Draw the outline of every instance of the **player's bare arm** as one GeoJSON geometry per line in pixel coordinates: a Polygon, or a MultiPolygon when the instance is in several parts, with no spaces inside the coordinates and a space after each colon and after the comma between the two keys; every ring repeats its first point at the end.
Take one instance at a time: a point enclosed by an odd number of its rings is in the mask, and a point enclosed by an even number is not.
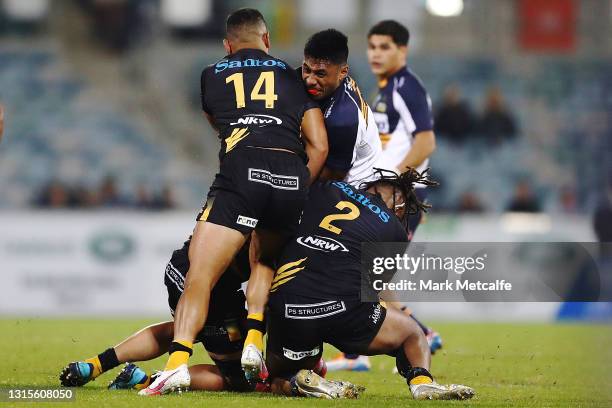
{"type": "Polygon", "coordinates": [[[301,126],[302,130],[302,134],[306,147],[305,149],[309,160],[307,166],[310,173],[310,183],[317,179],[322,169],[328,154],[328,146],[327,133],[325,127],[323,115],[320,109],[314,108],[306,111],[303,117],[301,126]]]}
{"type": "Polygon", "coordinates": [[[436,148],[436,144],[434,132],[430,130],[431,131],[423,131],[416,134],[411,148],[403,160],[398,166],[400,173],[409,167],[413,168],[417,168],[428,158],[429,158],[436,148]]]}
{"type": "Polygon", "coordinates": [[[324,180],[343,180],[346,176],[348,172],[349,171],[339,170],[335,170],[331,169],[328,167],[324,167],[320,174],[319,179],[324,180]]]}

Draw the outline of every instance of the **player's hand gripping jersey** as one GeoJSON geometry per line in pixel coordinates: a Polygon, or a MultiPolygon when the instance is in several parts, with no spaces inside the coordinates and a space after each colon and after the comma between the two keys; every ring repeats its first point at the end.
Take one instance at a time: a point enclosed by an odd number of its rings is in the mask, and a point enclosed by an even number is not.
{"type": "MultiPolygon", "coordinates": [[[[414,136],[420,132],[433,130],[433,119],[431,111],[431,101],[424,87],[418,78],[404,66],[403,68],[380,83],[378,93],[373,104],[374,117],[377,124],[383,148],[381,159],[376,166],[394,171],[406,156],[411,148],[414,136]]],[[[416,169],[420,172],[428,167],[429,160],[427,159],[416,169]]],[[[422,187],[420,184],[414,187],[422,187]]]]}
{"type": "Polygon", "coordinates": [[[213,118],[222,142],[220,158],[232,150],[245,146],[285,149],[296,153],[306,161],[306,156],[300,136],[300,129],[303,112],[317,105],[307,97],[302,83],[297,77],[294,70],[285,62],[275,58],[260,50],[252,49],[243,49],[227,56],[215,64],[205,68],[201,75],[202,109],[213,118]]]}
{"type": "Polygon", "coordinates": [[[378,196],[355,189],[345,182],[338,181],[319,183],[311,185],[309,198],[305,205],[300,225],[295,236],[284,249],[275,278],[270,291],[320,299],[332,299],[359,300],[361,285],[361,255],[363,242],[407,242],[407,234],[400,221],[378,196]]]}

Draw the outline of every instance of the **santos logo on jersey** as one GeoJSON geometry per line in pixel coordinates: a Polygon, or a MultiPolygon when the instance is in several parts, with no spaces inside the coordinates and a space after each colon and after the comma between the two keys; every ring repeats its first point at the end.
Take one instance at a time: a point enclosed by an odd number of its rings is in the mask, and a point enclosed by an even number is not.
{"type": "Polygon", "coordinates": [[[268,67],[278,67],[282,69],[286,69],[286,65],[281,61],[272,59],[263,60],[249,58],[244,60],[230,60],[224,59],[220,61],[215,64],[215,74],[219,73],[227,69],[233,69],[247,67],[259,67],[263,66],[268,67]]]}
{"type": "Polygon", "coordinates": [[[259,127],[263,127],[274,124],[278,125],[282,124],[282,120],[274,116],[259,114],[248,114],[238,119],[236,122],[229,123],[232,125],[253,125],[259,127]]]}
{"type": "Polygon", "coordinates": [[[297,242],[301,245],[311,249],[322,251],[327,253],[330,252],[340,251],[343,252],[349,252],[349,250],[341,243],[331,238],[316,235],[314,236],[298,237],[297,242]]]}

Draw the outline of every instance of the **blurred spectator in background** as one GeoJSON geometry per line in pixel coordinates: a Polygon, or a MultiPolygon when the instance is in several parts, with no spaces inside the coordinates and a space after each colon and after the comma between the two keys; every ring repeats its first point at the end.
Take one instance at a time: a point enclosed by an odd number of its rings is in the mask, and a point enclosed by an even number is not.
{"type": "Polygon", "coordinates": [[[540,204],[536,198],[528,182],[524,181],[520,181],[515,188],[514,194],[507,208],[507,211],[512,212],[540,212],[541,208],[540,204]]]}
{"type": "Polygon", "coordinates": [[[576,213],[578,209],[577,206],[577,199],[576,192],[574,188],[570,186],[565,186],[560,189],[559,194],[559,203],[561,211],[565,213],[576,213]]]}
{"type": "Polygon", "coordinates": [[[461,92],[459,88],[456,84],[452,84],[445,88],[442,102],[436,113],[434,122],[435,128],[435,132],[448,139],[453,142],[460,143],[469,137],[474,128],[474,117],[470,107],[466,101],[462,100],[461,92]]]}
{"type": "Polygon", "coordinates": [[[2,104],[0,104],[0,141],[1,143],[4,129],[4,108],[2,104]]]}
{"type": "Polygon", "coordinates": [[[497,87],[491,87],[488,91],[486,96],[484,110],[481,118],[478,124],[478,130],[488,143],[497,145],[514,138],[516,134],[516,128],[515,121],[512,114],[506,107],[501,90],[497,87]]]}
{"type": "Polygon", "coordinates": [[[602,199],[599,203],[594,214],[593,223],[594,229],[597,237],[600,242],[612,242],[612,178],[609,182],[602,199]]]}
{"type": "Polygon", "coordinates": [[[72,191],[70,203],[71,207],[78,209],[87,209],[97,207],[99,203],[97,191],[90,190],[83,186],[76,186],[72,191]]]}
{"type": "Polygon", "coordinates": [[[68,188],[60,182],[55,179],[45,186],[35,200],[35,205],[39,207],[55,209],[66,208],[69,206],[70,196],[68,188]]]}
{"type": "Polygon", "coordinates": [[[112,176],[106,176],[101,185],[99,189],[98,196],[100,206],[105,207],[116,207],[125,206],[126,202],[121,198],[117,190],[115,178],[112,176]]]}
{"type": "Polygon", "coordinates": [[[166,210],[171,209],[175,207],[175,203],[172,190],[169,185],[165,185],[162,189],[159,195],[153,200],[151,204],[151,208],[155,210],[166,210]]]}
{"type": "Polygon", "coordinates": [[[134,206],[137,209],[149,209],[152,205],[152,200],[149,192],[147,189],[145,184],[141,183],[137,186],[134,206]]]}
{"type": "Polygon", "coordinates": [[[457,212],[462,213],[471,213],[475,214],[484,212],[486,210],[477,195],[475,191],[465,191],[459,199],[459,204],[457,208],[457,212]]]}

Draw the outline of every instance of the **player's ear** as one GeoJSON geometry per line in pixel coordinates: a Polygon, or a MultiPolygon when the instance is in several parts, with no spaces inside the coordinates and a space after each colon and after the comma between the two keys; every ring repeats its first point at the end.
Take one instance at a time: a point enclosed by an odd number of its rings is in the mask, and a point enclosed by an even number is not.
{"type": "Polygon", "coordinates": [[[271,49],[270,48],[270,39],[269,32],[265,32],[262,36],[262,40],[267,50],[271,49]]]}
{"type": "Polygon", "coordinates": [[[340,69],[340,80],[344,80],[348,75],[349,71],[349,66],[348,64],[344,64],[340,69]]]}
{"type": "Polygon", "coordinates": [[[406,45],[402,45],[398,47],[401,55],[401,58],[406,59],[408,54],[408,46],[406,45]]]}
{"type": "Polygon", "coordinates": [[[225,50],[227,54],[231,54],[232,52],[231,45],[228,39],[223,39],[223,45],[225,50]]]}

